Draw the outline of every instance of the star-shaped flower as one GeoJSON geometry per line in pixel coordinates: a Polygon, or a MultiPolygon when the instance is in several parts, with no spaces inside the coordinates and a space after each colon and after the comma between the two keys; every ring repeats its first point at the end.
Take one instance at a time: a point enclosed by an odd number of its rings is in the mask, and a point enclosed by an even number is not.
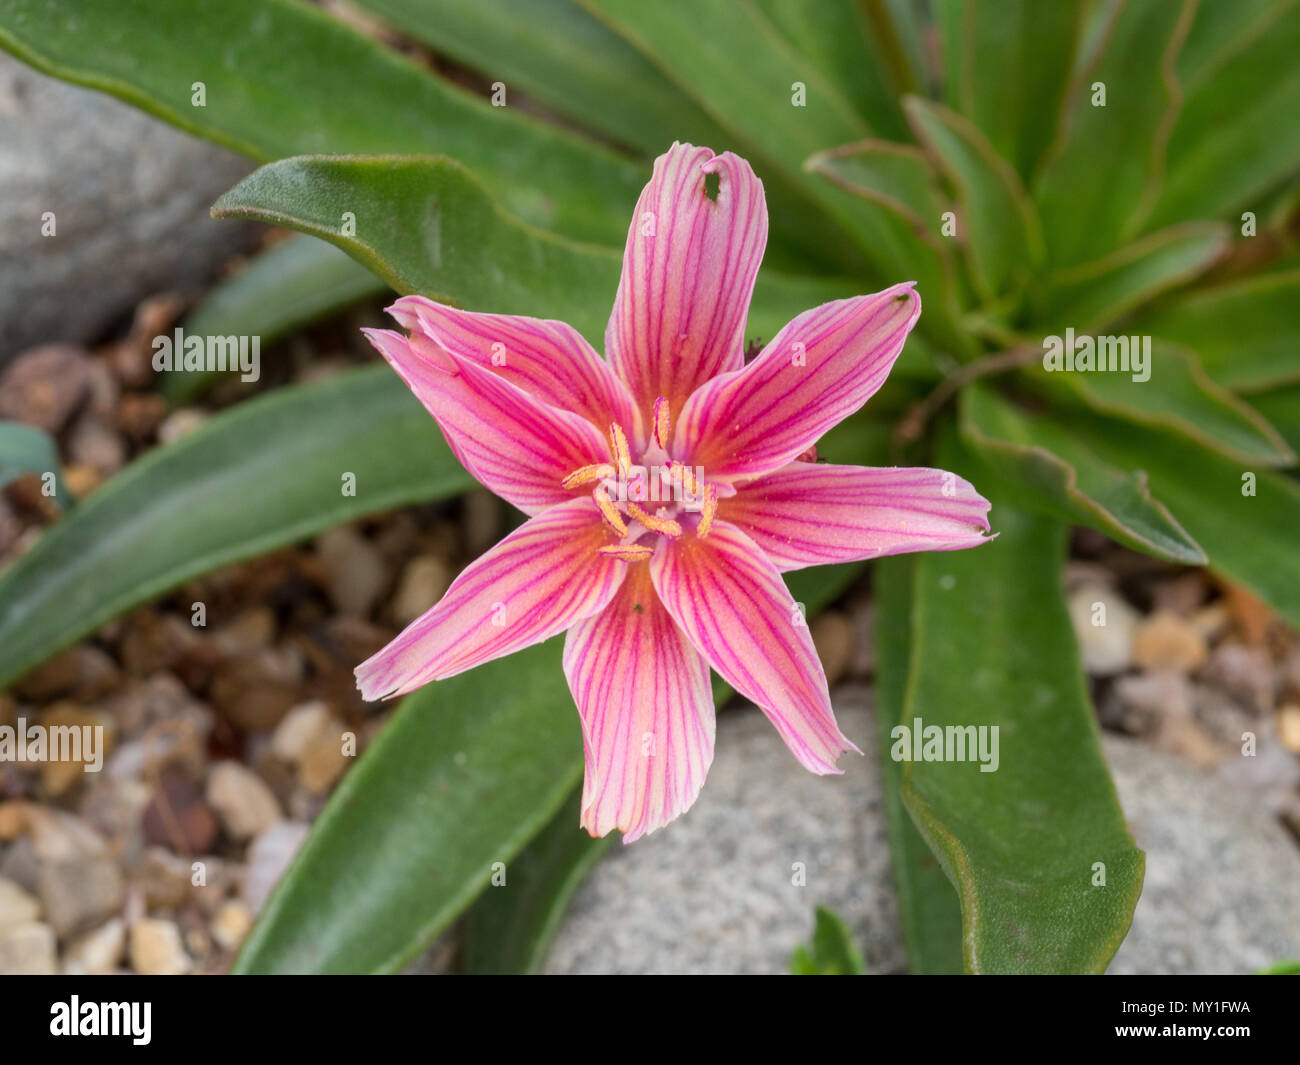
{"type": "Polygon", "coordinates": [[[817,307],[794,318],[746,365],[743,330],[768,228],[763,186],[743,158],[676,143],[657,163],[632,219],[603,358],[571,327],[561,322],[461,311],[416,296],[399,299],[389,311],[408,333],[368,329],[369,338],[433,415],[458,459],[485,486],[529,515],[529,520],[465,569],[441,601],[355,671],[366,699],[398,695],[567,631],[563,665],[581,717],[586,760],[581,824],[598,837],[618,827],[627,843],[679,816],[697,798],[712,758],[715,726],[709,667],[766,714],[797,759],[815,774],[835,773],[838,755],[855,748],[835,723],[825,677],[800,609],[784,586],[782,571],[911,551],[961,549],[984,542],[989,504],[965,480],[937,469],[839,466],[815,462],[815,442],[879,390],[921,310],[911,283],[817,307]]]}

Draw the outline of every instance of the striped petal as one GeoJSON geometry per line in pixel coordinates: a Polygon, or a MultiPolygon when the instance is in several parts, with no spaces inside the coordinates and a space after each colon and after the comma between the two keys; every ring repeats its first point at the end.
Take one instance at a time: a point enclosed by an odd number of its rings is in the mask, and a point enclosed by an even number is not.
{"type": "Polygon", "coordinates": [[[801,314],[782,329],[749,366],[705,383],[689,397],[678,420],[673,453],[689,465],[703,465],[711,477],[729,479],[746,478],[781,468],[817,442],[823,433],[860,408],[883,384],[921,310],[920,300],[909,282],[875,294],[831,302],[801,314]]]}
{"type": "Polygon", "coordinates": [[[468,566],[452,584],[441,601],[409,626],[396,639],[355,669],[359,688],[366,701],[404,694],[433,680],[442,679],[545,640],[603,609],[613,599],[626,574],[626,565],[596,552],[611,540],[590,497],[563,502],[534,517],[468,566]]]}
{"type": "Polygon", "coordinates": [[[783,572],[816,565],[841,563],[915,551],[954,550],[984,543],[990,505],[966,480],[942,470],[926,468],[875,468],[796,462],[744,484],[734,496],[720,501],[718,515],[743,530],[783,572]]]}
{"type": "Polygon", "coordinates": [[[574,497],[575,490],[562,488],[561,481],[576,469],[609,460],[608,442],[592,423],[581,417],[538,400],[505,379],[419,335],[409,339],[398,332],[371,329],[363,331],[434,417],[452,450],[469,472],[486,487],[530,515],[574,497]]]}
{"type": "Polygon", "coordinates": [[[715,156],[710,149],[677,143],[656,160],[651,180],[642,193],[629,229],[620,284],[606,333],[606,355],[627,384],[644,414],[659,396],[667,398],[675,411],[693,390],[717,374],[742,366],[744,328],[754,283],[766,243],[767,215],[762,185],[746,161],[730,153],[715,156]],[[717,175],[716,198],[709,198],[708,175],[717,175]]]}
{"type": "Polygon", "coordinates": [[[421,296],[405,296],[388,308],[390,314],[412,334],[419,333],[460,357],[502,377],[541,402],[580,415],[605,432],[612,420],[634,431],[639,430],[639,414],[629,392],[607,363],[572,326],[558,321],[506,315],[470,312],[440,304],[421,296]]]}
{"type": "Polygon", "coordinates": [[[708,665],[661,605],[645,564],[633,565],[617,595],[603,611],[571,627],[565,641],[564,668],[582,719],[586,763],[580,823],[591,835],[600,837],[616,828],[622,830],[626,844],[674,819],[692,805],[702,786],[713,755],[714,711],[708,665]]]}
{"type": "Polygon", "coordinates": [[[835,764],[841,752],[857,749],[838,730],[830,703],[826,678],[801,612],[786,588],[776,567],[739,527],[717,520],[707,538],[685,537],[675,542],[663,541],[649,564],[653,583],[666,609],[709,663],[730,685],[761,708],[800,763],[817,774],[840,773],[835,764]]]}

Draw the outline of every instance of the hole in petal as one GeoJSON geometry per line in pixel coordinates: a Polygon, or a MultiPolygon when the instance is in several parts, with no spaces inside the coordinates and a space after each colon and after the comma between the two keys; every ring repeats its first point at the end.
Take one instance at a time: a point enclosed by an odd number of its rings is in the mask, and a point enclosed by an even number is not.
{"type": "Polygon", "coordinates": [[[713,202],[717,201],[720,188],[720,175],[716,172],[710,172],[705,175],[704,186],[704,192],[707,198],[713,202]]]}

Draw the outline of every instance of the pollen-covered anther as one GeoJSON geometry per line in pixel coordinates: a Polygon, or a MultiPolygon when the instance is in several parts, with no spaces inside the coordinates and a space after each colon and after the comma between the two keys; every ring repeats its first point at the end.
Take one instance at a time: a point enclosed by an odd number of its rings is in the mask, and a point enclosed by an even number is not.
{"type": "Polygon", "coordinates": [[[631,453],[625,432],[616,422],[610,425],[610,436],[611,448],[619,473],[626,477],[631,467],[631,453]]]}
{"type": "Polygon", "coordinates": [[[670,477],[681,485],[688,495],[695,497],[699,492],[698,484],[690,467],[678,462],[670,460],[669,465],[670,477]]]}
{"type": "Polygon", "coordinates": [[[649,530],[671,538],[679,537],[682,533],[682,527],[677,521],[659,516],[645,510],[632,501],[626,504],[629,516],[649,530]]]}
{"type": "Polygon", "coordinates": [[[670,435],[671,425],[669,403],[665,397],[659,397],[655,402],[653,412],[653,435],[654,443],[662,450],[667,451],[670,435]]]}
{"type": "Polygon", "coordinates": [[[701,516],[696,529],[696,534],[698,538],[702,539],[708,535],[717,512],[718,506],[717,484],[710,483],[705,486],[701,509],[701,516]]]}
{"type": "Polygon", "coordinates": [[[561,486],[566,489],[571,489],[586,484],[603,480],[614,475],[616,471],[613,465],[606,463],[583,466],[568,475],[561,481],[561,486]]]}
{"type": "Polygon", "coordinates": [[[598,553],[626,562],[634,562],[647,560],[653,555],[653,549],[647,546],[636,544],[616,544],[604,546],[598,549],[598,553]]]}
{"type": "Polygon", "coordinates": [[[592,497],[610,529],[620,536],[626,536],[628,531],[627,527],[619,510],[613,502],[605,485],[600,483],[593,491],[592,497]]]}

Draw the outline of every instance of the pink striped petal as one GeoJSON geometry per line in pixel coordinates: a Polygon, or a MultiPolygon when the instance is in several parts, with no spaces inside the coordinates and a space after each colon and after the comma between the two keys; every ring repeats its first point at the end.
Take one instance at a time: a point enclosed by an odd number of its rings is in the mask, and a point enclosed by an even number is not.
{"type": "Polygon", "coordinates": [[[875,468],[796,462],[742,485],[735,496],[721,501],[718,514],[744,531],[783,572],[815,565],[840,563],[916,551],[952,550],[975,546],[985,541],[990,504],[967,481],[943,470],[924,468],[875,468]]]}
{"type": "Polygon", "coordinates": [[[703,384],[687,401],[677,422],[673,454],[688,465],[703,465],[710,477],[729,479],[749,477],[778,469],[815,444],[822,434],[859,408],[881,387],[921,311],[920,299],[908,282],[875,294],[831,302],[801,314],[783,328],[748,366],[703,384]]]}
{"type": "Polygon", "coordinates": [[[366,335],[435,418],[453,452],[471,474],[492,491],[530,515],[574,497],[575,490],[561,488],[561,481],[578,467],[609,461],[609,443],[589,420],[536,399],[503,378],[419,335],[410,339],[394,331],[366,329],[366,335]]]}
{"type": "Polygon", "coordinates": [[[634,565],[615,598],[602,612],[573,626],[565,639],[564,668],[582,720],[586,765],[580,823],[592,836],[603,836],[618,827],[626,844],[676,818],[696,800],[713,756],[714,711],[708,666],[660,603],[645,564],[634,565]]]}
{"type": "Polygon", "coordinates": [[[631,390],[644,414],[658,397],[667,397],[674,412],[694,389],[715,375],[743,365],[743,335],[749,304],[767,236],[767,215],[762,185],[746,161],[730,153],[716,156],[708,149],[677,143],[655,162],[653,176],[640,197],[629,231],[620,284],[606,333],[606,355],[631,390]],[[706,176],[718,175],[716,201],[707,196],[706,176]]]}
{"type": "Polygon", "coordinates": [[[597,553],[598,548],[612,542],[590,497],[566,501],[531,519],[469,565],[452,584],[443,599],[355,671],[361,693],[368,700],[404,694],[436,679],[443,679],[547,639],[603,609],[615,595],[626,574],[627,565],[597,553]]]}
{"type": "Polygon", "coordinates": [[[830,703],[826,678],[801,613],[785,586],[777,569],[752,540],[733,524],[716,520],[707,538],[684,537],[674,542],[663,541],[649,563],[652,581],[669,613],[712,666],[736,690],[761,707],[797,759],[811,771],[821,774],[841,772],[834,766],[841,752],[858,749],[843,736],[836,724],[830,703]]]}
{"type": "Polygon", "coordinates": [[[543,403],[581,415],[605,433],[611,421],[616,421],[632,432],[639,431],[639,414],[629,392],[607,363],[571,325],[558,321],[506,315],[470,312],[440,304],[421,296],[405,296],[388,308],[390,314],[411,334],[420,333],[456,355],[504,378],[543,403]]]}

